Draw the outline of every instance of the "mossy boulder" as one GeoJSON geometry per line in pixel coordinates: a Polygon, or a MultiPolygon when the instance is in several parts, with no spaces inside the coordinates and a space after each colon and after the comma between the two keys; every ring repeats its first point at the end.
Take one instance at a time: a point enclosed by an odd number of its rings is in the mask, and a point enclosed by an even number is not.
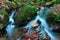
{"type": "Polygon", "coordinates": [[[22,10],[18,12],[15,18],[15,22],[17,26],[22,26],[26,24],[35,17],[37,13],[36,14],[37,10],[37,7],[31,6],[25,6],[21,8],[23,9],[22,10]]]}
{"type": "Polygon", "coordinates": [[[55,13],[49,13],[47,17],[47,21],[51,24],[55,25],[56,23],[56,25],[60,24],[60,14],[58,13],[53,14],[55,13]]]}
{"type": "Polygon", "coordinates": [[[3,9],[0,9],[0,24],[4,25],[3,26],[3,28],[7,26],[9,20],[8,16],[9,16],[7,12],[3,9]],[[3,15],[3,16],[2,17],[2,15],[3,15]]]}
{"type": "Polygon", "coordinates": [[[56,4],[51,8],[55,8],[47,15],[47,21],[51,24],[55,25],[59,25],[60,23],[60,5],[59,7],[60,4],[56,4]]]}
{"type": "Polygon", "coordinates": [[[51,13],[49,14],[48,15],[47,19],[50,29],[51,27],[51,30],[55,32],[60,33],[59,29],[60,31],[60,14],[59,13],[53,14],[55,13],[51,13]]]}
{"type": "Polygon", "coordinates": [[[8,1],[10,2],[5,2],[5,3],[8,7],[10,9],[14,8],[15,10],[17,7],[16,3],[12,2],[8,1]]]}

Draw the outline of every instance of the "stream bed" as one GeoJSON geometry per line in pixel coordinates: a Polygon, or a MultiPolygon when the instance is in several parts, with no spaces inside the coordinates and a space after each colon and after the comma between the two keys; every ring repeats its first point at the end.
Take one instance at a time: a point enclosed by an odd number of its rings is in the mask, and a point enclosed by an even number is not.
{"type": "MultiPolygon", "coordinates": [[[[45,30],[45,31],[51,39],[51,40],[59,40],[59,39],[56,39],[56,37],[55,36],[56,34],[50,30],[49,25],[47,24],[47,22],[46,22],[46,16],[50,10],[51,11],[51,9],[47,8],[41,6],[41,9],[36,13],[39,14],[35,17],[35,19],[34,19],[30,22],[24,28],[27,28],[28,29],[28,33],[30,33],[31,30],[31,24],[30,23],[32,22],[32,23],[36,23],[37,20],[40,20],[41,21],[41,25],[40,26],[42,26],[42,29],[41,30],[43,29],[43,30],[45,30]],[[45,13],[44,13],[45,10],[45,13]]],[[[9,38],[11,38],[13,36],[14,31],[17,29],[15,28],[16,26],[15,26],[14,18],[13,17],[14,17],[15,10],[14,10],[11,12],[11,15],[9,16],[9,24],[7,26],[6,30],[9,38]]],[[[37,28],[36,31],[40,31],[40,28],[37,28]]],[[[21,38],[18,38],[16,40],[22,40],[21,38]]],[[[14,40],[14,38],[9,40],[14,40]]],[[[45,34],[45,33],[44,33],[45,34]]],[[[58,34],[57,35],[58,35],[58,34]]],[[[44,36],[45,37],[45,36],[44,36]]],[[[29,40],[30,40],[30,39],[29,40]]]]}

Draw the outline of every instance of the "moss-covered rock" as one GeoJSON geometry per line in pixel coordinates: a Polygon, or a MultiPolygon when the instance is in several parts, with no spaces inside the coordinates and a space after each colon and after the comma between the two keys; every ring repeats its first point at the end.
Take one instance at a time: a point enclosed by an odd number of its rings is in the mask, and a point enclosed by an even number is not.
{"type": "Polygon", "coordinates": [[[5,2],[5,3],[8,7],[10,9],[14,8],[15,10],[17,7],[16,3],[12,2],[8,1],[10,2],[5,2]]]}
{"type": "Polygon", "coordinates": [[[36,16],[37,8],[32,6],[24,6],[20,12],[18,12],[15,18],[15,22],[17,26],[22,26],[26,24],[36,16]]]}
{"type": "Polygon", "coordinates": [[[7,17],[9,16],[7,12],[3,9],[0,9],[0,24],[3,24],[3,28],[6,27],[6,26],[8,23],[9,18],[7,17]]]}
{"type": "Polygon", "coordinates": [[[60,14],[56,13],[57,14],[51,13],[49,14],[48,15],[47,19],[50,29],[51,27],[51,30],[55,32],[60,33],[59,29],[60,31],[60,14]]]}
{"type": "Polygon", "coordinates": [[[12,1],[13,2],[9,1],[4,3],[6,4],[4,5],[7,5],[8,9],[5,10],[9,13],[14,9],[16,10],[17,8],[17,4],[16,3],[12,1]]]}
{"type": "Polygon", "coordinates": [[[59,7],[60,4],[56,4],[51,8],[55,8],[47,15],[47,21],[52,24],[55,25],[56,23],[56,25],[60,24],[60,5],[59,7]]]}
{"type": "Polygon", "coordinates": [[[54,24],[58,24],[56,25],[60,24],[60,14],[56,13],[57,14],[51,13],[49,13],[47,19],[48,22],[54,25],[54,24]]]}
{"type": "Polygon", "coordinates": [[[3,9],[0,9],[0,37],[4,36],[6,34],[6,30],[5,30],[7,26],[9,20],[9,16],[7,12],[3,9]]]}

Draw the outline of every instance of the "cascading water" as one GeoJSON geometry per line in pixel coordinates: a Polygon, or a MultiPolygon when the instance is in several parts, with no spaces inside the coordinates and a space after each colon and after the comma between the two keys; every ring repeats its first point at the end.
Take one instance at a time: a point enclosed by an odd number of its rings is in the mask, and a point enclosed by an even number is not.
{"type": "Polygon", "coordinates": [[[50,10],[51,12],[51,9],[47,8],[41,7],[42,11],[41,9],[38,14],[39,14],[39,17],[37,18],[39,18],[41,22],[41,26],[44,26],[44,29],[51,38],[51,40],[56,40],[54,36],[54,34],[50,29],[46,21],[46,15],[47,15],[50,10]],[[45,11],[45,12],[44,13],[44,11],[45,11]]]}
{"type": "MultiPolygon", "coordinates": [[[[51,40],[56,40],[54,36],[54,34],[50,29],[46,21],[46,15],[47,15],[49,11],[50,11],[52,10],[46,7],[45,9],[45,7],[41,7],[41,10],[36,13],[38,14],[35,18],[35,19],[28,23],[26,27],[24,28],[29,28],[28,34],[29,32],[30,34],[31,28],[30,22],[31,24],[31,22],[34,23],[38,20],[42,21],[41,22],[41,26],[45,27],[44,28],[44,29],[51,38],[51,40]]],[[[39,30],[38,28],[37,30],[39,30]]]]}
{"type": "Polygon", "coordinates": [[[9,24],[7,26],[6,30],[9,37],[11,37],[13,33],[15,27],[14,23],[14,19],[13,19],[15,12],[15,11],[14,9],[11,13],[11,15],[9,17],[9,24]]]}
{"type": "MultiPolygon", "coordinates": [[[[29,28],[28,33],[30,33],[31,29],[31,25],[30,24],[31,22],[36,23],[37,20],[40,20],[41,22],[41,26],[44,26],[44,29],[51,38],[51,40],[55,40],[54,35],[52,34],[54,34],[50,29],[46,21],[46,15],[47,15],[49,11],[52,11],[50,9],[46,7],[45,9],[45,7],[41,7],[41,10],[36,13],[38,14],[35,18],[35,19],[28,23],[26,27],[25,25],[25,28],[29,28]]],[[[13,35],[14,27],[15,29],[14,21],[13,17],[14,17],[15,10],[14,9],[11,13],[11,15],[9,17],[9,24],[7,26],[6,30],[9,37],[11,37],[13,35]]],[[[16,39],[19,40],[21,39],[16,39]]],[[[38,28],[37,30],[39,30],[38,28]]]]}

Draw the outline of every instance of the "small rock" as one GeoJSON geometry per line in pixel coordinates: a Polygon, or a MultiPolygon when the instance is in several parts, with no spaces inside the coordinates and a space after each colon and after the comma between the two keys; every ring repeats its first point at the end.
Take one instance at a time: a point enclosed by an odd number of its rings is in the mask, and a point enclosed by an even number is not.
{"type": "Polygon", "coordinates": [[[0,21],[4,19],[4,15],[0,15],[0,21]]]}
{"type": "Polygon", "coordinates": [[[31,26],[34,28],[38,27],[40,25],[37,23],[31,23],[31,26]]]}
{"type": "Polygon", "coordinates": [[[37,28],[41,23],[40,19],[39,21],[38,19],[36,23],[31,23],[31,25],[33,28],[37,28]]]}
{"type": "Polygon", "coordinates": [[[4,28],[3,27],[3,24],[0,24],[0,29],[4,28]]]}

